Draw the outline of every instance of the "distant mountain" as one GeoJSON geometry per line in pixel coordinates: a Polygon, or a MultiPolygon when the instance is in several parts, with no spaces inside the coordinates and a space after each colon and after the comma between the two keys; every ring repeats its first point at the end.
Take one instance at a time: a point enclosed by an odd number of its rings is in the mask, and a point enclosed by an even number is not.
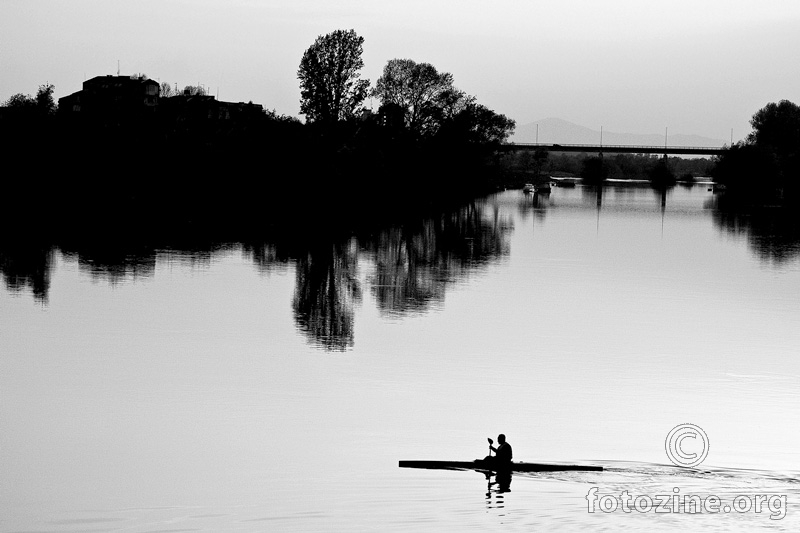
{"type": "MultiPolygon", "coordinates": [[[[601,140],[601,132],[557,118],[548,118],[517,127],[509,141],[519,143],[535,143],[537,139],[537,123],[538,125],[538,143],[578,144],[599,144],[601,140]]],[[[663,134],[636,134],[611,132],[604,129],[602,133],[602,144],[607,145],[626,145],[659,146],[663,145],[665,141],[663,134]]],[[[667,144],[673,146],[717,147],[725,145],[727,141],[694,135],[674,134],[668,134],[667,144]]]]}

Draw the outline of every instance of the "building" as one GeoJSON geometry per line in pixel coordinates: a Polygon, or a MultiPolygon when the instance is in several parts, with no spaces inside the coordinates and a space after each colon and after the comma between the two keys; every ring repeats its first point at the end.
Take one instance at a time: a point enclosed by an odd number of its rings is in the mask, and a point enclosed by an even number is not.
{"type": "Polygon", "coordinates": [[[148,79],[144,76],[116,76],[108,75],[94,77],[84,82],[82,90],[59,99],[59,114],[66,116],[101,119],[105,122],[118,122],[148,114],[154,113],[158,105],[160,88],[158,82],[148,79]]]}

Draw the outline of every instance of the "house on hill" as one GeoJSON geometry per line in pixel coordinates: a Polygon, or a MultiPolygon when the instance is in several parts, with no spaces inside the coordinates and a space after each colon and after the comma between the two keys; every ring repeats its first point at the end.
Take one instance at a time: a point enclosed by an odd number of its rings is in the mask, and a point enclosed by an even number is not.
{"type": "Polygon", "coordinates": [[[113,132],[113,136],[126,135],[129,140],[139,138],[163,142],[180,141],[188,144],[207,145],[223,140],[235,140],[251,134],[261,126],[267,118],[262,105],[251,103],[218,101],[214,96],[193,93],[187,89],[184,93],[168,97],[162,97],[159,83],[144,76],[116,76],[108,75],[94,77],[84,82],[82,90],[59,99],[59,118],[63,124],[78,131],[79,138],[83,135],[98,135],[102,138],[113,132]]]}
{"type": "Polygon", "coordinates": [[[119,122],[125,120],[144,116],[154,113],[158,105],[160,89],[158,82],[149,79],[144,76],[117,76],[107,75],[92,78],[83,82],[83,89],[59,99],[59,114],[64,117],[100,119],[104,122],[119,122]]]}
{"type": "Polygon", "coordinates": [[[158,112],[162,131],[169,137],[180,137],[186,139],[197,137],[208,141],[216,139],[241,135],[254,125],[266,118],[262,104],[221,101],[210,95],[185,94],[161,99],[158,112]]]}

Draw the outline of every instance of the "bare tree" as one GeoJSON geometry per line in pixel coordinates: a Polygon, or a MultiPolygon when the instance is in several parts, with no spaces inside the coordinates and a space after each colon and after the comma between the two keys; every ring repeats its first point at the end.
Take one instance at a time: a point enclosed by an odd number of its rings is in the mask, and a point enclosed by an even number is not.
{"type": "Polygon", "coordinates": [[[205,88],[199,85],[195,86],[188,85],[184,87],[182,94],[194,96],[204,96],[208,94],[205,88]]]}
{"type": "Polygon", "coordinates": [[[173,88],[170,84],[166,82],[162,82],[160,86],[160,97],[164,98],[168,98],[179,94],[177,87],[173,88]]]}

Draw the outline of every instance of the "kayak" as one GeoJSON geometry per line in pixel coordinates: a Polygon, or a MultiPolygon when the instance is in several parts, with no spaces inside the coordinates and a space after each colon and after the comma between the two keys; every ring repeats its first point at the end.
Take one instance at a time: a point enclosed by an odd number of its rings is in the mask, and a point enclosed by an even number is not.
{"type": "MultiPolygon", "coordinates": [[[[468,469],[472,470],[495,471],[501,470],[508,471],[505,469],[499,469],[496,463],[483,460],[475,460],[473,461],[399,461],[399,468],[437,469],[454,470],[459,470],[468,469]]],[[[518,462],[510,462],[510,471],[515,472],[548,472],[571,471],[603,471],[603,467],[590,465],[550,464],[518,462]]]]}

